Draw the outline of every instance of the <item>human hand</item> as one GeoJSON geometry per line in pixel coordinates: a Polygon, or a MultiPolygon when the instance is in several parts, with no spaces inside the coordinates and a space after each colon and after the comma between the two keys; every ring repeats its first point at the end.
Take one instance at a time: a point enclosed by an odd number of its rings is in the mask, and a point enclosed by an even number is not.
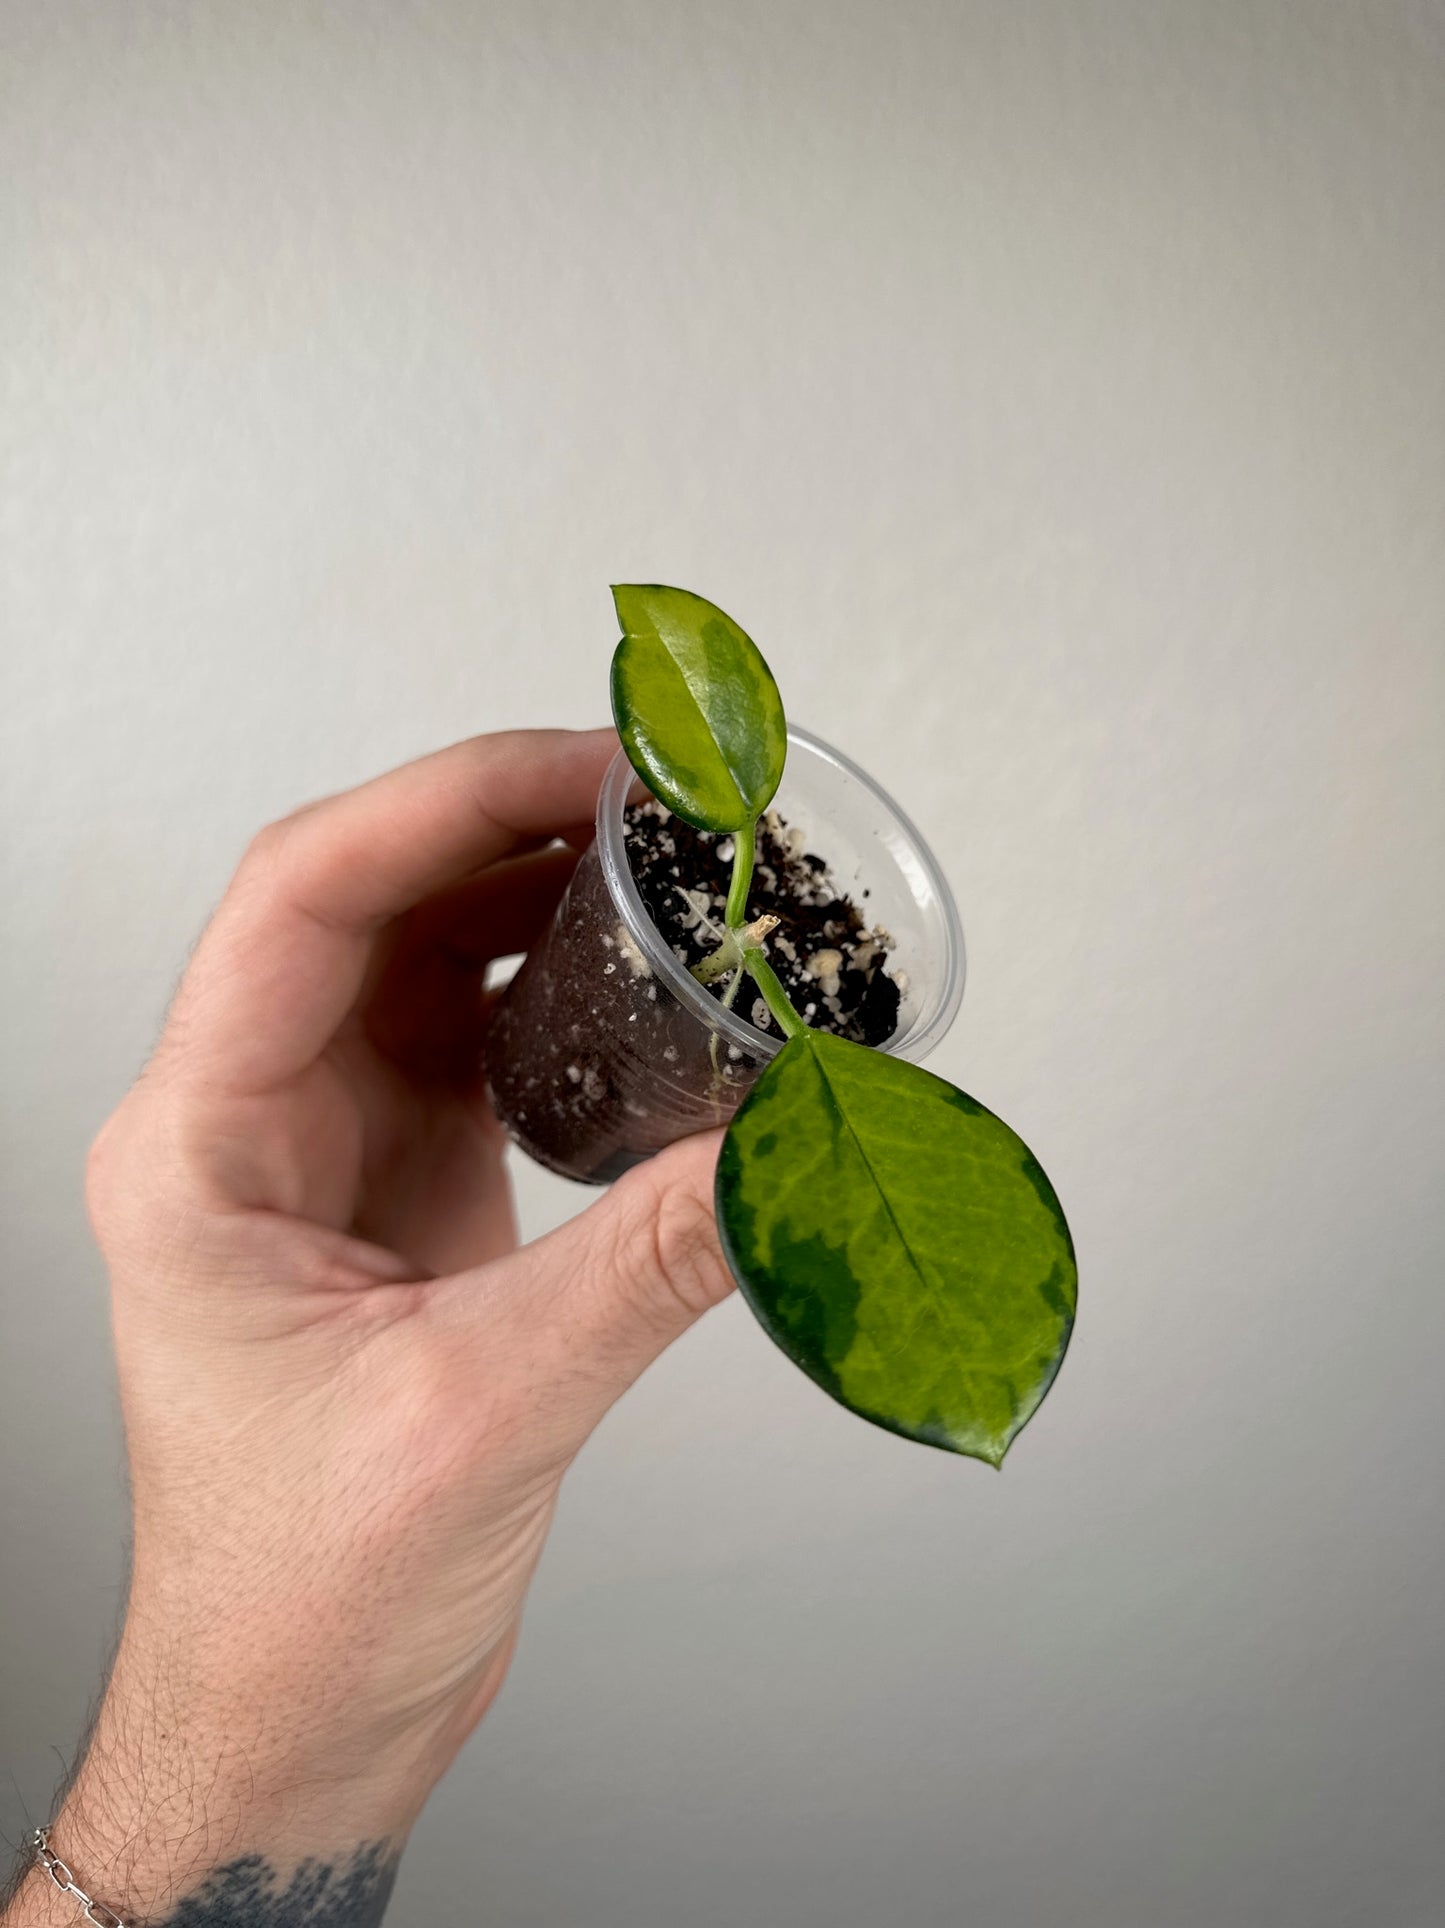
{"type": "MultiPolygon", "coordinates": [[[[428,1793],[499,1688],[563,1473],[600,1416],[658,1352],[731,1287],[713,1230],[711,1183],[718,1133],[673,1146],[552,1235],[518,1251],[500,1133],[481,1093],[486,960],[523,948],[543,928],[575,858],[547,841],[588,821],[614,734],[544,731],[475,738],[289,816],[256,838],[196,950],[150,1064],[97,1138],[87,1179],[91,1218],[107,1261],[134,1501],[134,1567],[124,1633],[88,1755],[53,1831],[53,1846],[111,1906],[153,1912],[191,1896],[186,1923],[243,1918],[205,1911],[249,1854],[283,1887],[306,1856],[353,1871],[352,1923],[380,1919],[393,1858],[428,1793]]],[[[13,1922],[74,1918],[38,1877],[23,1888],[13,1922]]],[[[334,1919],[279,1910],[268,1923],[334,1919]]]]}

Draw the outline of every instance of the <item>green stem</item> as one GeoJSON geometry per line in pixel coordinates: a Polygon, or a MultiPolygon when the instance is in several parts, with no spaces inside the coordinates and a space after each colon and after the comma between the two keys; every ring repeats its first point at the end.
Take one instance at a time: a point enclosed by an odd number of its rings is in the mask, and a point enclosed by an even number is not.
{"type": "Polygon", "coordinates": [[[725,912],[725,925],[730,930],[736,930],[746,922],[747,897],[753,873],[756,833],[756,820],[750,820],[744,830],[735,833],[732,877],[725,912]]]}
{"type": "Polygon", "coordinates": [[[746,968],[757,984],[770,1013],[776,1021],[786,1038],[791,1038],[809,1029],[805,1021],[793,1006],[783,986],[760,949],[751,946],[743,952],[746,968]]]}

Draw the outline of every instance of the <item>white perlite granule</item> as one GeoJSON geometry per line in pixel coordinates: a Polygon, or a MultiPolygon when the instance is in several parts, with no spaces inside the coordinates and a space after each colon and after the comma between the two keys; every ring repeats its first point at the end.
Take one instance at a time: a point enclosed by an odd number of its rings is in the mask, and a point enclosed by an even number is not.
{"type": "Polygon", "coordinates": [[[815,953],[806,965],[807,972],[818,983],[825,998],[837,998],[840,986],[840,974],[843,963],[842,951],[835,949],[824,949],[815,953]]]}
{"type": "Polygon", "coordinates": [[[619,923],[616,929],[616,944],[629,967],[634,978],[651,977],[651,968],[646,958],[625,926],[619,923]]]}

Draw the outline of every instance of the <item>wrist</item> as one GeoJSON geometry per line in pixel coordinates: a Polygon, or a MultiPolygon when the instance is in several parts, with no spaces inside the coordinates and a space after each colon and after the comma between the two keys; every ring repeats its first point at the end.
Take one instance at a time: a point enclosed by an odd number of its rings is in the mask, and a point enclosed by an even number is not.
{"type": "Polygon", "coordinates": [[[382,1817],[399,1813],[394,1800],[338,1789],[337,1804],[304,1803],[238,1780],[220,1759],[216,1764],[175,1750],[150,1758],[161,1770],[155,1782],[137,1778],[139,1762],[112,1756],[103,1745],[92,1749],[46,1835],[46,1845],[61,1865],[48,1872],[31,1836],[24,1843],[28,1863],[8,1909],[0,1907],[4,1928],[72,1928],[91,1919],[109,1928],[233,1928],[258,1922],[345,1921],[349,1928],[378,1928],[389,1897],[407,1828],[394,1821],[381,1833],[382,1817]]]}
{"type": "MultiPolygon", "coordinates": [[[[129,1624],[80,1769],[50,1824],[50,1845],[86,1893],[129,1921],[163,1924],[187,1900],[186,1922],[269,1919],[270,1906],[305,1867],[305,1880],[356,1893],[356,1921],[379,1921],[397,1856],[437,1771],[416,1734],[398,1736],[362,1760],[353,1735],[327,1732],[304,1692],[251,1672],[222,1686],[202,1677],[175,1642],[159,1652],[129,1624]]],[[[73,1928],[82,1917],[76,1899],[59,1892],[38,1864],[25,1878],[5,1919],[6,1928],[73,1928]]]]}
{"type": "MultiPolygon", "coordinates": [[[[70,1869],[72,1883],[128,1924],[234,1927],[241,1922],[311,1920],[312,1914],[286,1908],[281,1898],[325,1898],[337,1908],[316,1917],[364,1925],[380,1921],[411,1818],[402,1821],[392,1790],[373,1792],[332,1784],[334,1802],[312,1790],[308,1800],[236,1775],[226,1757],[173,1750],[155,1758],[161,1770],[156,1780],[136,1779],[139,1763],[94,1747],[48,1832],[49,1845],[70,1869]],[[356,1905],[341,1911],[336,1898],[352,1897],[356,1905]]],[[[34,1866],[5,1928],[74,1928],[83,1917],[76,1897],[60,1892],[43,1868],[34,1866]]]]}
{"type": "Polygon", "coordinates": [[[347,1854],[289,1859],[258,1850],[202,1871],[194,1881],[181,1877],[137,1906],[127,1901],[113,1908],[92,1877],[63,1860],[46,1831],[25,1837],[26,1865],[9,1891],[9,1905],[0,1896],[0,1915],[6,1928],[76,1928],[81,1920],[103,1928],[257,1928],[259,1924],[346,1923],[348,1928],[380,1928],[395,1880],[397,1856],[388,1843],[367,1843],[347,1854]]]}

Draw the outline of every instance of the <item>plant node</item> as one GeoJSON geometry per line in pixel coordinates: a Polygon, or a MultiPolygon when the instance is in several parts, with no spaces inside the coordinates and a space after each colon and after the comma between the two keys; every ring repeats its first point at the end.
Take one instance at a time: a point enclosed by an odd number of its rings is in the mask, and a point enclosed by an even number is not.
{"type": "Polygon", "coordinates": [[[775,914],[764,914],[749,924],[725,932],[718,949],[691,968],[691,973],[699,983],[706,985],[741,967],[747,949],[759,947],[781,921],[775,914]]]}

